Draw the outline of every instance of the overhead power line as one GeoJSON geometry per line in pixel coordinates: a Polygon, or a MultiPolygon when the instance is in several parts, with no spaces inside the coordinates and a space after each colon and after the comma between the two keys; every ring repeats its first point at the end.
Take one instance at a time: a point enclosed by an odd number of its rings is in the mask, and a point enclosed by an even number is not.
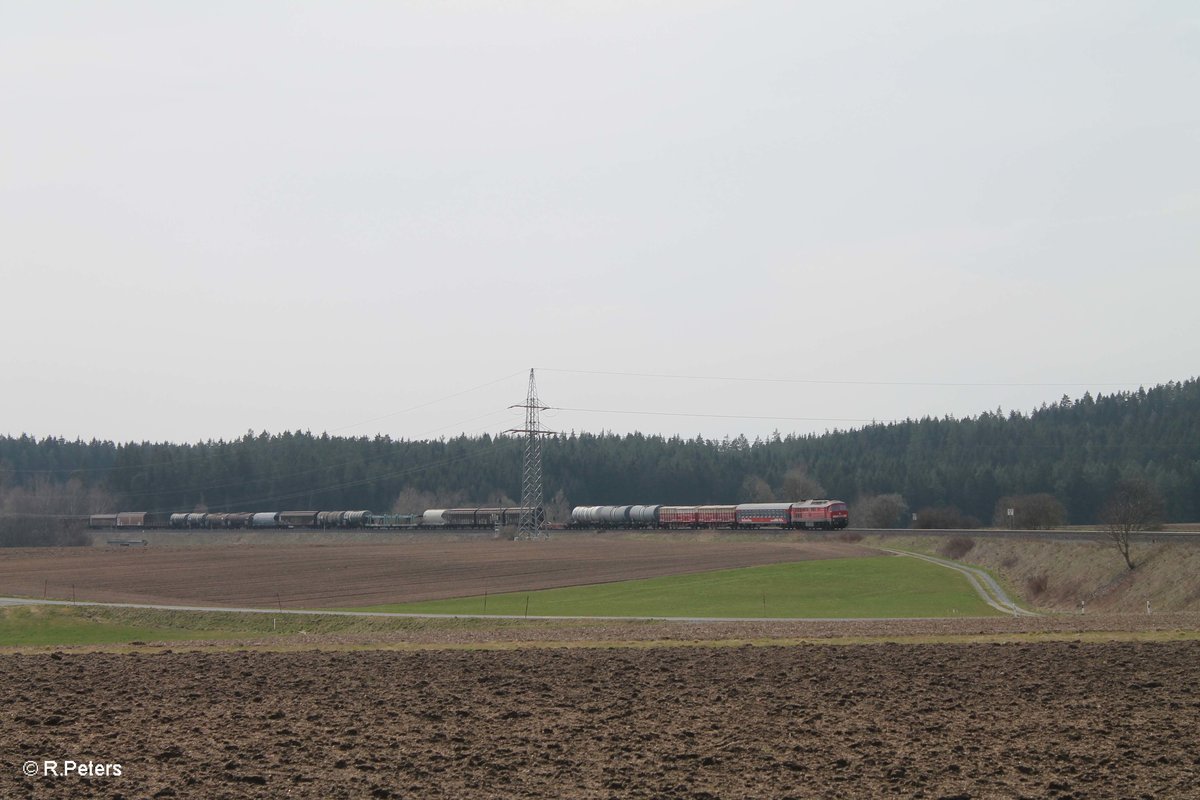
{"type": "MultiPolygon", "coordinates": [[[[482,457],[493,451],[481,450],[475,452],[450,457],[397,471],[375,474],[365,478],[286,493],[210,506],[213,511],[230,510],[235,506],[298,498],[313,494],[362,486],[377,480],[393,478],[422,472],[434,468],[482,457]]],[[[245,486],[256,483],[275,482],[323,470],[328,466],[322,466],[295,472],[263,476],[204,486],[189,486],[182,489],[194,493],[204,493],[234,486],[245,486]]],[[[495,431],[494,425],[469,431],[467,435],[482,435],[486,433],[493,435],[493,444],[497,446],[507,446],[516,440],[502,435],[507,431],[495,431]]],[[[121,493],[122,497],[129,499],[165,494],[172,490],[150,490],[142,492],[121,493]]],[[[36,499],[44,501],[75,499],[72,495],[52,495],[40,494],[36,499]]],[[[380,465],[381,460],[365,463],[368,468],[380,465]]],[[[8,516],[39,516],[35,514],[15,513],[8,516]]],[[[153,509],[155,513],[171,511],[176,509],[153,509]]],[[[334,467],[358,462],[345,462],[334,467]]],[[[0,511],[0,518],[7,515],[0,511]]],[[[55,517],[63,515],[47,514],[55,517]]]]}
{"type": "MultiPolygon", "coordinates": [[[[209,460],[221,456],[223,451],[215,448],[206,453],[170,458],[161,461],[141,462],[136,464],[114,465],[94,467],[68,467],[25,469],[4,469],[3,471],[12,474],[104,473],[145,470],[161,466],[171,467],[209,460]]],[[[523,374],[517,371],[509,375],[422,403],[365,420],[325,431],[329,433],[348,429],[434,405],[502,382],[523,374]]],[[[491,412],[417,434],[421,436],[455,427],[463,422],[474,421],[499,412],[491,412]]],[[[160,443],[148,443],[142,442],[116,446],[144,446],[150,448],[159,447],[160,443]]],[[[240,438],[218,443],[229,446],[242,442],[240,438]]],[[[219,444],[200,442],[189,447],[215,446],[219,444]]],[[[326,464],[316,469],[335,467],[342,464],[326,464]]],[[[161,443],[161,447],[177,447],[169,443],[161,443]]],[[[275,446],[281,443],[273,439],[270,444],[275,446]]],[[[347,460],[344,464],[355,463],[347,460]]]]}
{"type": "MultiPolygon", "coordinates": [[[[375,482],[415,474],[439,467],[496,454],[494,450],[485,449],[474,452],[453,456],[413,467],[373,475],[360,479],[318,487],[215,505],[209,508],[219,511],[230,511],[237,507],[301,498],[325,492],[336,491],[365,485],[375,482]]],[[[502,449],[509,448],[518,440],[514,438],[498,437],[492,441],[494,447],[502,449]]],[[[166,513],[173,509],[157,509],[155,513],[166,513]]]]}
{"type": "Polygon", "coordinates": [[[524,373],[519,371],[494,380],[422,403],[365,420],[336,428],[329,429],[329,432],[339,431],[367,424],[423,408],[479,390],[513,378],[524,373]]]}
{"type": "Polygon", "coordinates": [[[540,367],[539,371],[557,373],[684,380],[694,380],[728,382],[772,383],[819,385],[939,387],[943,388],[962,387],[1131,387],[1146,386],[1145,382],[1096,383],[1092,382],[964,382],[918,381],[852,380],[818,379],[812,378],[752,377],[699,375],[566,369],[540,367]]]}
{"type": "Polygon", "coordinates": [[[549,407],[553,410],[570,412],[661,416],[724,419],[797,421],[820,422],[838,422],[861,423],[881,422],[885,423],[903,421],[894,419],[842,418],[759,415],[744,415],[662,411],[607,409],[557,407],[549,407]]]}

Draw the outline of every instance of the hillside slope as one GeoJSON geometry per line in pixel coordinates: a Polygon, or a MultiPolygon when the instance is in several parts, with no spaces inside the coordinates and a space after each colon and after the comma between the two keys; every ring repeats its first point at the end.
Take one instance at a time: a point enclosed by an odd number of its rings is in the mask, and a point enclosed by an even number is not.
{"type": "MultiPolygon", "coordinates": [[[[1134,546],[1132,553],[1137,568],[1128,571],[1113,544],[1098,542],[1064,542],[976,538],[970,550],[955,560],[987,569],[1002,579],[1031,609],[1053,612],[1080,613],[1082,600],[1084,613],[1145,613],[1148,600],[1152,612],[1200,612],[1200,545],[1192,543],[1158,543],[1134,546]]],[[[913,550],[948,557],[945,538],[913,536],[900,538],[867,537],[863,543],[913,550]]]]}

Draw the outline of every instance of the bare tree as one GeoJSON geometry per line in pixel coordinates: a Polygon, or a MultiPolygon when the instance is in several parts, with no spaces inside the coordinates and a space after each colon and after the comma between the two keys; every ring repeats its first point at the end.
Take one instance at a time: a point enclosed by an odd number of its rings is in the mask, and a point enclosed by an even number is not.
{"type": "Polygon", "coordinates": [[[406,486],[400,491],[390,510],[394,513],[409,514],[418,514],[427,509],[437,507],[435,498],[432,493],[423,491],[410,486],[406,486]]]}
{"type": "Polygon", "coordinates": [[[487,495],[486,504],[490,506],[507,507],[515,507],[520,505],[504,492],[498,489],[494,489],[487,495]]]}
{"type": "Polygon", "coordinates": [[[1128,569],[1132,570],[1135,566],[1130,553],[1132,534],[1159,525],[1163,515],[1163,498],[1149,482],[1140,478],[1120,480],[1114,487],[1101,512],[1101,520],[1109,536],[1124,559],[1128,569]]]}
{"type": "Polygon", "coordinates": [[[741,491],[742,497],[744,497],[746,502],[770,502],[774,500],[774,494],[769,484],[761,477],[757,475],[748,475],[743,481],[741,491]]]}
{"type": "Polygon", "coordinates": [[[859,498],[851,508],[850,518],[854,527],[877,528],[892,528],[903,527],[908,508],[903,496],[897,493],[871,495],[859,498]]]}
{"type": "Polygon", "coordinates": [[[792,467],[785,473],[780,490],[779,495],[788,500],[819,499],[825,497],[825,490],[821,483],[813,476],[809,474],[806,465],[800,464],[792,467]]]}
{"type": "Polygon", "coordinates": [[[78,479],[71,479],[64,483],[57,483],[41,476],[25,486],[9,486],[0,491],[0,546],[24,546],[87,545],[91,540],[86,529],[88,516],[93,513],[110,512],[114,510],[113,498],[103,490],[85,487],[78,479]]]}
{"type": "Polygon", "coordinates": [[[565,522],[570,520],[571,506],[563,490],[559,489],[551,499],[545,504],[544,508],[545,520],[555,522],[565,522]]]}
{"type": "Polygon", "coordinates": [[[425,510],[441,508],[449,508],[464,504],[466,500],[462,491],[448,491],[432,492],[420,490],[414,487],[406,486],[400,492],[392,505],[392,513],[419,514],[425,510]]]}

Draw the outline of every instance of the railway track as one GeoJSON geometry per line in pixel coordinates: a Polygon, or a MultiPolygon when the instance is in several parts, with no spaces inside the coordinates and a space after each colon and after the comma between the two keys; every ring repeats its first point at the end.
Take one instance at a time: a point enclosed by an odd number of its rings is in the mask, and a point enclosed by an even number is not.
{"type": "MultiPolygon", "coordinates": [[[[866,535],[889,537],[933,536],[938,537],[967,536],[974,538],[1017,539],[1050,541],[1111,542],[1108,532],[1101,530],[1006,530],[984,529],[889,529],[849,528],[841,532],[810,531],[810,533],[837,535],[851,532],[866,535]]],[[[1131,534],[1131,540],[1137,543],[1163,543],[1167,542],[1200,543],[1200,531],[1146,531],[1131,534]]]]}

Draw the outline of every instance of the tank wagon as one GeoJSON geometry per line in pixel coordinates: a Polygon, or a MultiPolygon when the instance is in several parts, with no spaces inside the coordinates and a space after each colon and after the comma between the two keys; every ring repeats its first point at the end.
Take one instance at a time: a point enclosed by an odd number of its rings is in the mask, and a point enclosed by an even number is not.
{"type": "Polygon", "coordinates": [[[839,500],[813,499],[793,502],[753,503],[730,505],[678,506],[656,505],[626,506],[579,506],[572,509],[570,528],[676,529],[844,529],[848,524],[847,504],[839,500]]]}
{"type": "Polygon", "coordinates": [[[572,509],[569,526],[577,528],[590,527],[610,527],[637,528],[657,527],[660,505],[625,505],[623,506],[583,506],[572,509]]]}
{"type": "Polygon", "coordinates": [[[149,529],[165,528],[174,529],[235,529],[250,528],[261,529],[300,528],[315,529],[368,527],[374,518],[370,511],[283,511],[279,512],[192,512],[188,513],[122,512],[115,514],[97,514],[89,516],[88,527],[94,529],[126,528],[149,529]]]}
{"type": "MultiPolygon", "coordinates": [[[[363,528],[386,529],[485,529],[519,524],[521,507],[471,507],[451,509],[429,509],[420,514],[375,514],[368,510],[332,511],[212,512],[181,512],[168,514],[153,512],[122,512],[115,514],[94,514],[89,517],[88,527],[94,529],[134,528],[139,529],[167,528],[176,530],[235,529],[277,530],[282,529],[348,529],[363,528]]],[[[544,508],[539,507],[536,512],[540,524],[545,522],[544,508]]]]}
{"type": "Polygon", "coordinates": [[[280,512],[255,512],[250,519],[250,528],[275,528],[280,527],[280,512]]]}

